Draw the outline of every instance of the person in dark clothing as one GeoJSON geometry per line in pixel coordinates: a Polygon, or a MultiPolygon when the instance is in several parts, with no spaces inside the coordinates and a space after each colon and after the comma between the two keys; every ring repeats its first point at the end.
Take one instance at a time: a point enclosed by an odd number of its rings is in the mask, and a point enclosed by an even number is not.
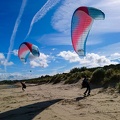
{"type": "Polygon", "coordinates": [[[87,78],[86,77],[85,75],[83,82],[82,80],[82,85],[81,89],[84,88],[86,88],[86,92],[85,90],[84,95],[85,97],[87,93],[87,96],[89,96],[91,91],[90,85],[87,78]]]}
{"type": "Polygon", "coordinates": [[[26,87],[25,82],[24,84],[21,80],[20,82],[22,86],[22,90],[25,91],[26,87]]]}

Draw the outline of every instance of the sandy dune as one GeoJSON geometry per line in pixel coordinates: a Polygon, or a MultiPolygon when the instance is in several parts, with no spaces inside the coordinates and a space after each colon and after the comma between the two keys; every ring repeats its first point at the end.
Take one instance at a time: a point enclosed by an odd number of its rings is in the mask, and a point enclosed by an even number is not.
{"type": "Polygon", "coordinates": [[[58,84],[54,85],[48,84],[43,84],[45,85],[32,86],[28,86],[26,90],[27,91],[22,92],[21,87],[17,88],[4,89],[0,89],[0,120],[120,120],[120,94],[116,93],[112,94],[111,92],[103,92],[100,88],[98,89],[94,89],[91,91],[91,95],[88,97],[83,97],[83,93],[86,89],[80,89],[80,88],[79,84],[66,85],[58,84]]]}

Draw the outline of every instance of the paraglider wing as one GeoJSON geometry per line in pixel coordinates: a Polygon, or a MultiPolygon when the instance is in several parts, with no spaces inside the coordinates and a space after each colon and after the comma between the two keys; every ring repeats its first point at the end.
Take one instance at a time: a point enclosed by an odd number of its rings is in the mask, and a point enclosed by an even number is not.
{"type": "Polygon", "coordinates": [[[26,62],[28,57],[29,57],[30,53],[34,54],[33,55],[38,57],[40,55],[38,47],[32,44],[27,42],[23,42],[20,46],[18,52],[18,56],[22,62],[26,62]]]}
{"type": "Polygon", "coordinates": [[[102,11],[95,8],[89,7],[83,7],[85,6],[77,8],[73,14],[71,24],[71,35],[73,47],[75,51],[76,51],[79,56],[85,55],[86,51],[85,52],[86,48],[84,47],[86,47],[86,43],[87,37],[89,33],[91,27],[94,20],[95,18],[95,20],[99,19],[103,19],[105,18],[105,14],[102,11]]]}
{"type": "Polygon", "coordinates": [[[34,56],[39,57],[40,53],[39,52],[39,48],[35,45],[32,44],[32,51],[31,51],[34,56]]]}

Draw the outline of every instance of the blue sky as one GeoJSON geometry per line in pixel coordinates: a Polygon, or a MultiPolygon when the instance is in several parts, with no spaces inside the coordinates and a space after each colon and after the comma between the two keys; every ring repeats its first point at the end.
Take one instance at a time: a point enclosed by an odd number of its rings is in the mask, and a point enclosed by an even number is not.
{"type": "Polygon", "coordinates": [[[120,64],[120,23],[119,25],[120,17],[120,0],[101,0],[97,1],[91,0],[36,0],[38,1],[32,0],[1,0],[0,3],[0,80],[9,79],[7,80],[19,79],[26,79],[34,77],[38,77],[42,75],[53,75],[58,73],[69,72],[69,70],[75,67],[94,67],[107,65],[112,64],[120,64]],[[84,6],[95,7],[102,10],[105,14],[105,20],[95,20],[93,24],[89,35],[87,40],[86,47],[86,51],[87,53],[85,57],[79,57],[74,51],[71,40],[71,20],[74,10],[80,6],[84,6]],[[18,57],[17,54],[19,46],[24,41],[30,42],[38,46],[40,50],[40,57],[32,60],[28,60],[26,64],[22,63],[18,57]]]}

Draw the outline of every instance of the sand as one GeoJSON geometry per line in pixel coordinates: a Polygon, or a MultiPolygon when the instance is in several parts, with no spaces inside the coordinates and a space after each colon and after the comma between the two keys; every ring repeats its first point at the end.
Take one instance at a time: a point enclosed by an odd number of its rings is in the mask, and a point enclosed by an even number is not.
{"type": "Polygon", "coordinates": [[[16,88],[3,89],[3,86],[0,86],[0,120],[120,120],[120,94],[118,93],[106,92],[100,88],[92,89],[91,94],[91,95],[87,97],[83,97],[83,93],[86,89],[80,89],[80,85],[78,84],[67,85],[59,84],[54,85],[50,84],[45,84],[43,85],[27,85],[27,89],[23,92],[20,87],[16,88]]]}

